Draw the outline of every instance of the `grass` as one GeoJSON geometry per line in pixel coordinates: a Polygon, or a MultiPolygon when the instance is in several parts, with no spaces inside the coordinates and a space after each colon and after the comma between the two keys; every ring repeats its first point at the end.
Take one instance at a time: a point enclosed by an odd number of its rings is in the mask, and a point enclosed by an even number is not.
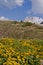
{"type": "Polygon", "coordinates": [[[5,37],[9,38],[13,37],[11,38],[22,39],[43,39],[43,26],[39,26],[31,23],[25,22],[27,23],[24,22],[20,23],[22,22],[12,21],[3,21],[1,22],[0,20],[0,38],[7,38],[5,37]]]}

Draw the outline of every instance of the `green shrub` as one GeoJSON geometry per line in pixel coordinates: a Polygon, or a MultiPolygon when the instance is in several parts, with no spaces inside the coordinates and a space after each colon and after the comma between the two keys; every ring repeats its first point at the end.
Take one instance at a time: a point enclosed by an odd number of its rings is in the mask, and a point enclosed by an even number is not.
{"type": "Polygon", "coordinates": [[[41,26],[39,27],[37,28],[39,29],[43,29],[43,27],[41,26]]]}
{"type": "Polygon", "coordinates": [[[22,27],[31,26],[33,24],[30,22],[25,22],[22,26],[22,27]]]}
{"type": "Polygon", "coordinates": [[[10,23],[15,24],[17,23],[17,21],[13,21],[10,23]]]}
{"type": "Polygon", "coordinates": [[[24,21],[21,20],[20,22],[22,23],[24,21]]]}

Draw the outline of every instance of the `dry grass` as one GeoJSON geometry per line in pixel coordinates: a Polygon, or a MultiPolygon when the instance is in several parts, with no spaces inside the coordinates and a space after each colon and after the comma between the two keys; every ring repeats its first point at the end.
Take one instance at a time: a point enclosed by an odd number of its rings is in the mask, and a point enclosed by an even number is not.
{"type": "Polygon", "coordinates": [[[12,37],[18,39],[43,39],[43,26],[39,26],[34,24],[29,25],[29,23],[25,26],[21,26],[27,23],[21,22],[23,23],[19,22],[15,21],[16,22],[12,21],[0,21],[0,38],[5,37],[11,38],[12,37]]]}

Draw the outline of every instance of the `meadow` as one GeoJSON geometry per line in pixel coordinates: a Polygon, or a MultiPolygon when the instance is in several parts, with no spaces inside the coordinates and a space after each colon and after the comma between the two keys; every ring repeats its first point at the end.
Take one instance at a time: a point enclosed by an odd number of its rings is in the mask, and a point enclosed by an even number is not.
{"type": "Polygon", "coordinates": [[[43,40],[36,39],[32,40],[34,39],[26,40],[20,40],[12,38],[4,38],[0,39],[0,65],[40,65],[41,61],[42,59],[43,61],[43,40]]]}
{"type": "Polygon", "coordinates": [[[43,65],[40,63],[43,63],[43,26],[36,25],[35,23],[27,22],[19,21],[21,22],[13,21],[0,21],[0,65],[43,65]]]}
{"type": "Polygon", "coordinates": [[[21,22],[13,21],[0,21],[0,38],[7,38],[5,37],[9,38],[22,39],[43,39],[43,26],[35,25],[37,24],[33,24],[30,22],[31,23],[27,22],[19,21],[21,22]]]}

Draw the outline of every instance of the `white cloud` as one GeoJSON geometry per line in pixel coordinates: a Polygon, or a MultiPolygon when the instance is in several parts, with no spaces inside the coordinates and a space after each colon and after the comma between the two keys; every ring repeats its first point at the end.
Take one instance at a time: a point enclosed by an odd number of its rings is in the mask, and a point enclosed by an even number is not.
{"type": "Polygon", "coordinates": [[[7,3],[7,0],[5,0],[5,3],[7,3]]]}
{"type": "Polygon", "coordinates": [[[19,7],[23,5],[24,1],[25,0],[0,0],[0,6],[4,6],[9,8],[13,8],[17,6],[19,6],[19,7]]]}
{"type": "Polygon", "coordinates": [[[3,16],[1,18],[0,16],[0,20],[9,20],[9,19],[3,16]]]}
{"type": "Polygon", "coordinates": [[[24,22],[30,22],[34,23],[39,24],[43,21],[43,19],[38,17],[26,17],[24,20],[24,22]]]}
{"type": "Polygon", "coordinates": [[[31,0],[32,2],[32,9],[33,13],[43,14],[43,0],[31,0]]]}
{"type": "Polygon", "coordinates": [[[22,6],[22,5],[24,1],[25,0],[17,0],[15,1],[16,5],[21,6],[22,6]]]}

